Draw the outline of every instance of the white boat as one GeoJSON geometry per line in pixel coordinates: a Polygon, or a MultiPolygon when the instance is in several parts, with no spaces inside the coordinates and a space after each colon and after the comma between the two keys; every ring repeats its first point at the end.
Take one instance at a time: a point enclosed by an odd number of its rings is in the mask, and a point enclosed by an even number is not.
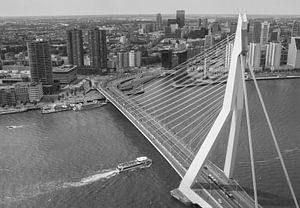
{"type": "Polygon", "coordinates": [[[134,169],[141,168],[146,168],[151,166],[152,162],[152,160],[144,156],[143,157],[139,157],[135,159],[137,160],[121,163],[117,166],[117,171],[118,169],[120,173],[121,172],[134,169]]]}

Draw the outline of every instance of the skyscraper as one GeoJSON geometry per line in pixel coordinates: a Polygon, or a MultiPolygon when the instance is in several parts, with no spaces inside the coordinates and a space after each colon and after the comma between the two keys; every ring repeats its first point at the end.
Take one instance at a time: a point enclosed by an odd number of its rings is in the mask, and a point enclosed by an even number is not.
{"type": "Polygon", "coordinates": [[[249,42],[256,43],[260,43],[261,31],[261,23],[257,21],[253,22],[250,22],[249,25],[249,42]]]}
{"type": "Polygon", "coordinates": [[[269,33],[270,23],[265,21],[265,23],[264,21],[261,25],[261,31],[260,44],[262,44],[263,45],[268,43],[269,33]]]}
{"type": "Polygon", "coordinates": [[[69,64],[76,65],[80,67],[84,65],[83,50],[83,46],[82,31],[77,29],[73,29],[71,30],[67,30],[67,51],[69,64]]]}
{"type": "Polygon", "coordinates": [[[202,27],[206,29],[207,29],[208,25],[208,19],[206,18],[204,18],[202,22],[202,27]]]}
{"type": "Polygon", "coordinates": [[[291,42],[289,45],[288,53],[288,57],[287,64],[295,68],[300,68],[300,37],[292,37],[291,42]]]}
{"type": "Polygon", "coordinates": [[[252,67],[256,68],[260,67],[261,55],[261,44],[257,43],[250,43],[248,57],[249,55],[249,63],[252,67]]]}
{"type": "Polygon", "coordinates": [[[96,29],[89,30],[88,34],[89,40],[89,49],[90,63],[92,68],[99,70],[101,69],[101,73],[102,73],[106,72],[107,64],[107,55],[106,36],[106,31],[104,30],[100,30],[96,28],[96,29]]]}
{"type": "Polygon", "coordinates": [[[293,22],[292,32],[291,36],[294,37],[299,37],[300,35],[300,22],[296,21],[293,22]]]}
{"type": "Polygon", "coordinates": [[[237,24],[237,22],[231,22],[230,25],[230,29],[229,27],[230,33],[231,34],[232,34],[236,32],[237,24]]]}
{"type": "Polygon", "coordinates": [[[176,21],[178,25],[180,28],[184,26],[185,24],[185,11],[183,10],[177,10],[176,13],[176,21]]]}
{"type": "Polygon", "coordinates": [[[37,40],[38,41],[28,42],[27,45],[29,60],[30,71],[32,82],[42,83],[44,85],[49,85],[53,84],[52,70],[51,59],[50,50],[50,46],[48,42],[47,41],[37,40]]]}
{"type": "Polygon", "coordinates": [[[159,12],[156,16],[156,21],[157,29],[160,30],[162,29],[162,16],[159,12]]]}
{"type": "Polygon", "coordinates": [[[210,48],[214,43],[214,39],[213,35],[205,35],[205,49],[210,48]]]}
{"type": "Polygon", "coordinates": [[[275,66],[276,67],[280,66],[281,58],[281,53],[282,47],[280,43],[269,43],[267,46],[266,55],[266,59],[265,66],[267,67],[271,67],[272,71],[273,70],[275,66]]]}

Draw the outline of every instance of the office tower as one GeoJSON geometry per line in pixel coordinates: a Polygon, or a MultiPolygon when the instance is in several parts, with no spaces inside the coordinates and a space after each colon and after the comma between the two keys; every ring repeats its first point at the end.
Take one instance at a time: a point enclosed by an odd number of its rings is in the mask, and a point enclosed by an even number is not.
{"type": "Polygon", "coordinates": [[[292,37],[291,39],[291,43],[289,45],[288,54],[287,65],[289,65],[297,69],[299,69],[300,67],[300,37],[292,37]]]}
{"type": "Polygon", "coordinates": [[[73,29],[71,30],[67,30],[67,51],[69,64],[76,65],[79,67],[83,66],[84,65],[83,50],[83,46],[82,31],[77,29],[73,29]]]}
{"type": "Polygon", "coordinates": [[[136,67],[140,67],[141,65],[142,54],[141,51],[136,51],[135,54],[135,65],[136,67]]]}
{"type": "Polygon", "coordinates": [[[280,40],[280,29],[278,28],[274,29],[273,30],[271,33],[270,40],[272,42],[279,42],[280,40]]]}
{"type": "Polygon", "coordinates": [[[208,19],[206,18],[204,18],[202,22],[202,27],[206,29],[208,28],[208,19]]]}
{"type": "Polygon", "coordinates": [[[268,43],[269,31],[270,25],[271,24],[267,22],[263,22],[261,25],[261,31],[260,44],[262,44],[263,45],[268,43]]]}
{"type": "Polygon", "coordinates": [[[183,10],[177,10],[176,13],[176,21],[180,28],[184,26],[185,24],[185,11],[183,10]]]}
{"type": "Polygon", "coordinates": [[[99,70],[100,70],[100,68],[102,73],[106,72],[107,64],[107,56],[106,37],[106,32],[105,30],[93,29],[94,30],[89,30],[88,34],[89,40],[89,48],[90,64],[92,68],[99,70]]]}
{"type": "Polygon", "coordinates": [[[32,82],[41,83],[44,85],[49,85],[53,84],[52,67],[51,63],[50,46],[48,42],[47,41],[37,40],[38,41],[28,42],[27,45],[29,61],[30,71],[32,82]]]}
{"type": "Polygon", "coordinates": [[[213,22],[210,26],[211,34],[217,34],[219,31],[219,23],[217,22],[213,22]]]}
{"type": "Polygon", "coordinates": [[[202,21],[200,17],[198,20],[198,27],[201,28],[201,25],[202,21]]]}
{"type": "Polygon", "coordinates": [[[280,66],[281,58],[281,53],[282,47],[280,43],[269,43],[268,45],[267,43],[266,55],[266,59],[265,66],[267,67],[271,67],[272,71],[275,67],[279,67],[280,66]]]}
{"type": "Polygon", "coordinates": [[[162,28],[162,16],[159,12],[156,16],[156,25],[158,30],[161,30],[162,28]]]}
{"type": "Polygon", "coordinates": [[[129,67],[134,67],[135,65],[135,53],[133,50],[129,52],[129,67]]]}
{"type": "Polygon", "coordinates": [[[248,38],[249,42],[256,43],[260,43],[261,31],[261,23],[257,21],[253,22],[250,22],[249,25],[249,34],[248,38]]]}
{"type": "Polygon", "coordinates": [[[175,19],[168,19],[167,22],[167,26],[170,26],[172,24],[177,24],[177,20],[175,19]]]}
{"type": "Polygon", "coordinates": [[[161,55],[162,67],[167,68],[171,68],[172,66],[172,50],[163,50],[162,52],[161,50],[161,55]]]}
{"type": "Polygon", "coordinates": [[[300,22],[298,21],[294,21],[293,24],[292,28],[292,32],[291,36],[294,37],[299,37],[300,35],[300,22]]]}
{"type": "Polygon", "coordinates": [[[250,43],[248,56],[249,60],[249,65],[255,68],[256,68],[260,67],[261,57],[261,44],[257,43],[250,43]]]}
{"type": "Polygon", "coordinates": [[[180,64],[186,61],[187,61],[187,50],[182,50],[184,51],[180,51],[176,52],[176,54],[178,58],[178,64],[180,64]]]}
{"type": "Polygon", "coordinates": [[[171,28],[172,27],[168,26],[166,27],[165,28],[165,38],[171,38],[172,36],[171,28]]]}
{"type": "Polygon", "coordinates": [[[205,35],[205,49],[206,49],[210,47],[214,44],[214,40],[213,35],[205,35]]]}
{"type": "Polygon", "coordinates": [[[237,24],[237,22],[231,22],[230,25],[230,29],[229,27],[230,34],[232,34],[236,32],[237,24]]]}
{"type": "Polygon", "coordinates": [[[129,52],[123,52],[123,66],[124,68],[128,68],[129,66],[129,52]]]}

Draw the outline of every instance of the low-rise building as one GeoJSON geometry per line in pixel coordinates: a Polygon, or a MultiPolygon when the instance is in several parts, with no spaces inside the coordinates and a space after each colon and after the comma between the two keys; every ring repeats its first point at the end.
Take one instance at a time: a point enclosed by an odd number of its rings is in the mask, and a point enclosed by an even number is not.
{"type": "Polygon", "coordinates": [[[60,67],[54,67],[53,70],[53,80],[58,80],[61,85],[65,85],[69,84],[73,81],[77,79],[77,66],[71,65],[64,65],[60,67]]]}
{"type": "Polygon", "coordinates": [[[1,106],[10,105],[15,105],[17,103],[16,98],[15,91],[15,87],[13,86],[0,86],[0,104],[1,106]]]}
{"type": "Polygon", "coordinates": [[[42,99],[43,95],[43,88],[41,83],[33,83],[29,85],[28,88],[29,101],[32,102],[38,102],[42,99]]]}

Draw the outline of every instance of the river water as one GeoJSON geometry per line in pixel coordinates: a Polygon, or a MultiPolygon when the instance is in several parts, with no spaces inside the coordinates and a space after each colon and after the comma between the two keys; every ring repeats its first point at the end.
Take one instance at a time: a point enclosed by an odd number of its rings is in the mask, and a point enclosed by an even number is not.
{"type": "MultiPolygon", "coordinates": [[[[22,207],[26,208],[55,207],[89,208],[98,207],[124,207],[129,208],[138,207],[186,207],[169,196],[169,191],[177,187],[180,182],[180,178],[167,162],[151,145],[135,127],[112,105],[109,104],[101,108],[77,112],[72,111],[53,114],[42,115],[37,111],[0,116],[0,207],[22,207]],[[131,160],[144,155],[152,159],[154,163],[150,168],[128,172],[118,173],[114,170],[118,163],[131,160]],[[10,125],[17,125],[21,128],[6,129],[10,125]]],[[[263,81],[259,82],[273,124],[296,194],[300,199],[300,80],[278,80],[276,81],[263,81]]],[[[265,207],[293,207],[290,194],[269,132],[262,114],[253,83],[248,82],[248,88],[254,143],[257,179],[260,203],[265,207]]],[[[245,119],[243,119],[242,125],[241,140],[239,144],[239,155],[237,160],[235,177],[250,194],[252,185],[245,119]]],[[[221,140],[216,147],[211,159],[221,166],[224,160],[225,141],[221,140]]]]}

